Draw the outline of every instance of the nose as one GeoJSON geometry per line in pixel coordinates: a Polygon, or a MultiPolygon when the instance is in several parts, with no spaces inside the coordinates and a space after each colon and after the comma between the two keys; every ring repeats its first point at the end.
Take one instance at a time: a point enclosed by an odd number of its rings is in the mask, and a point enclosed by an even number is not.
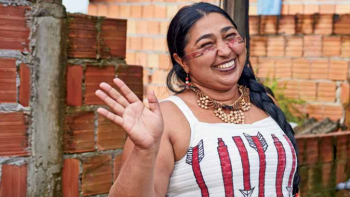
{"type": "Polygon", "coordinates": [[[232,52],[232,51],[228,45],[228,44],[223,41],[219,42],[221,43],[217,43],[217,51],[219,52],[217,52],[219,56],[225,57],[229,56],[232,52]]]}

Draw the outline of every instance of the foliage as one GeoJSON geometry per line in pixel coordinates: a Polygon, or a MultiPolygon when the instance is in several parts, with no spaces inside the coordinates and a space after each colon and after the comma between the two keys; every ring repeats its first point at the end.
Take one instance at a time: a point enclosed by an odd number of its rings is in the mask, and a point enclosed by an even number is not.
{"type": "Polygon", "coordinates": [[[297,105],[305,104],[305,101],[301,99],[295,99],[286,97],[284,92],[286,84],[285,84],[281,87],[278,82],[278,79],[274,78],[273,79],[267,78],[262,81],[263,85],[271,89],[277,101],[280,108],[284,113],[288,122],[294,122],[298,124],[298,125],[302,124],[303,120],[305,120],[306,116],[298,110],[299,109],[294,106],[297,105]],[[295,116],[294,114],[299,114],[299,116],[295,116]],[[292,111],[297,112],[293,114],[292,111]]]}

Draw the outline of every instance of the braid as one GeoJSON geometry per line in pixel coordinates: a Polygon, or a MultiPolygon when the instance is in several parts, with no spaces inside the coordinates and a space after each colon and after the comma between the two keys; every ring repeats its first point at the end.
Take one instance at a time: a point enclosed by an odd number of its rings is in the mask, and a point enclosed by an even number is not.
{"type": "MultiPolygon", "coordinates": [[[[290,140],[293,145],[297,155],[299,154],[293,129],[287,121],[285,116],[281,109],[275,105],[274,101],[267,95],[265,89],[263,85],[257,81],[254,75],[252,69],[247,66],[245,66],[242,74],[240,79],[238,83],[247,87],[250,89],[250,98],[252,103],[260,109],[264,111],[275,120],[290,140]]],[[[297,193],[299,189],[300,176],[299,173],[299,165],[297,167],[293,182],[293,194],[297,193]]]]}

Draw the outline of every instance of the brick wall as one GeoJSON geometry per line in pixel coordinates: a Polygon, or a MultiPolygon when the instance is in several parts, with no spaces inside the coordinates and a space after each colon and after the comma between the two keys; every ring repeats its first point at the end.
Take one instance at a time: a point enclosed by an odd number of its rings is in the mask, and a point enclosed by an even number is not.
{"type": "MultiPolygon", "coordinates": [[[[50,168],[44,176],[51,176],[51,170],[58,174],[58,178],[51,182],[40,183],[37,175],[30,175],[38,173],[31,164],[36,163],[44,163],[44,161],[36,161],[37,150],[34,145],[38,146],[41,137],[49,142],[56,141],[40,135],[41,131],[34,129],[33,124],[39,118],[34,115],[33,102],[42,99],[37,79],[41,77],[38,70],[38,62],[42,61],[38,55],[33,53],[34,49],[40,47],[35,45],[35,40],[39,34],[33,30],[39,25],[32,11],[33,7],[40,9],[38,4],[24,1],[16,6],[10,6],[5,3],[0,5],[0,150],[0,197],[49,196],[58,196],[62,195],[66,197],[106,195],[118,174],[120,166],[122,149],[127,135],[122,128],[117,126],[110,121],[97,114],[96,109],[104,104],[93,94],[98,88],[99,83],[105,81],[112,85],[112,78],[118,77],[125,81],[128,86],[142,99],[143,91],[143,67],[127,65],[125,61],[126,51],[126,19],[113,19],[74,14],[65,15],[62,21],[66,25],[59,34],[65,39],[66,47],[61,50],[65,52],[62,56],[53,58],[64,59],[62,81],[56,82],[64,87],[61,91],[64,92],[64,101],[60,107],[63,112],[61,117],[63,124],[59,125],[55,138],[63,143],[55,150],[62,159],[58,159],[60,163],[58,169],[50,168]],[[52,188],[42,193],[30,190],[34,184],[41,184],[45,188],[52,188]],[[56,193],[52,192],[58,186],[56,193]]],[[[62,98],[55,94],[50,102],[54,103],[62,98]]],[[[57,127],[56,122],[51,122],[52,127],[57,127]]],[[[48,8],[50,4],[46,3],[44,9],[48,8]]],[[[56,113],[49,110],[45,113],[56,113]]],[[[50,39],[45,44],[50,45],[50,39]]],[[[49,35],[40,35],[42,38],[49,35]]]]}
{"type": "Polygon", "coordinates": [[[347,181],[350,176],[350,132],[338,132],[336,133],[321,135],[317,135],[301,136],[297,137],[297,140],[299,148],[299,159],[301,179],[300,191],[302,197],[314,196],[331,197],[346,197],[350,196],[349,191],[340,191],[336,192],[334,189],[338,183],[347,181]]]}
{"type": "MultiPolygon", "coordinates": [[[[348,104],[349,96],[348,70],[350,58],[350,2],[345,0],[329,1],[311,1],[283,0],[282,17],[266,16],[257,16],[257,0],[250,0],[251,60],[260,78],[269,77],[275,77],[281,80],[280,85],[286,87],[285,93],[288,97],[304,99],[308,104],[301,106],[297,106],[301,112],[317,119],[328,117],[334,120],[344,120],[344,106],[348,104]]],[[[173,0],[159,1],[117,0],[113,1],[99,0],[90,0],[89,14],[94,15],[122,18],[128,19],[126,61],[130,64],[142,65],[144,69],[144,81],[145,89],[153,89],[160,98],[167,98],[169,93],[165,85],[166,76],[170,67],[169,56],[167,52],[166,39],[167,27],[171,18],[181,6],[200,1],[187,1],[173,0]]],[[[206,1],[218,5],[219,1],[206,1]]]]}

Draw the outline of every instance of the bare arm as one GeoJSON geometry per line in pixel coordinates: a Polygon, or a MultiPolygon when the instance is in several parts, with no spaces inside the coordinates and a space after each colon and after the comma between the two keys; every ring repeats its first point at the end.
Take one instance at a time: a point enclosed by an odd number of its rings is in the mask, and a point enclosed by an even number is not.
{"type": "Polygon", "coordinates": [[[148,93],[149,108],[145,107],[141,101],[137,97],[120,79],[113,80],[122,94],[104,82],[99,87],[104,91],[98,90],[95,94],[110,107],[110,111],[102,108],[98,108],[98,113],[106,117],[124,128],[129,137],[124,149],[122,167],[120,174],[110,190],[109,197],[136,196],[152,197],[161,196],[165,196],[174,163],[174,156],[169,138],[166,131],[163,135],[164,128],[164,124],[158,101],[153,93],[148,93]]]}

